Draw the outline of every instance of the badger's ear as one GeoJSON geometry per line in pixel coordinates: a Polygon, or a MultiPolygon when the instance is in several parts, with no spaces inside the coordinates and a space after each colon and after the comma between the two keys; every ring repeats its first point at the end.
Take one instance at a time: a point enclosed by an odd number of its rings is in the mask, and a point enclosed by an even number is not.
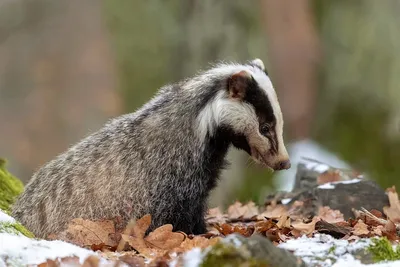
{"type": "Polygon", "coordinates": [[[262,60],[258,58],[257,58],[253,60],[252,59],[251,63],[259,68],[263,71],[265,71],[265,66],[262,60]]]}
{"type": "Polygon", "coordinates": [[[229,97],[236,99],[242,99],[245,97],[247,89],[249,86],[251,79],[251,75],[247,72],[243,70],[239,72],[232,75],[228,80],[228,88],[229,97]]]}

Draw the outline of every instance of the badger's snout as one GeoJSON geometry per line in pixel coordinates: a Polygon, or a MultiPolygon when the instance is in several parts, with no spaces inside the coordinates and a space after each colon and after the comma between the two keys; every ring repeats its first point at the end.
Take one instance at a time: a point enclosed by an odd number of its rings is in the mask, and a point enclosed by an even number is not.
{"type": "Polygon", "coordinates": [[[291,165],[291,163],[289,159],[287,160],[283,160],[276,163],[273,169],[276,171],[283,170],[285,170],[290,169],[291,165]]]}

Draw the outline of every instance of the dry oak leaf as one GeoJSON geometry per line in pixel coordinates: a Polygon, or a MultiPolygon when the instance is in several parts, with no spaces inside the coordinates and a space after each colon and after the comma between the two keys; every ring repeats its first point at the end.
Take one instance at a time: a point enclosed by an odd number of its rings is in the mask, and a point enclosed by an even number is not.
{"type": "Polygon", "coordinates": [[[279,229],[284,228],[290,228],[291,224],[291,220],[290,220],[289,216],[285,215],[282,215],[277,223],[278,224],[276,224],[279,229]]]}
{"type": "Polygon", "coordinates": [[[329,207],[328,206],[324,206],[319,208],[319,212],[318,217],[327,222],[332,224],[345,221],[344,219],[344,215],[338,210],[333,210],[329,207]]]}
{"type": "Polygon", "coordinates": [[[375,227],[374,227],[372,231],[372,233],[376,236],[382,236],[382,231],[384,227],[385,226],[379,225],[375,227]]]}
{"type": "Polygon", "coordinates": [[[67,229],[61,233],[57,235],[58,239],[72,243],[81,246],[89,246],[102,244],[102,243],[108,246],[116,246],[114,239],[110,238],[110,234],[115,234],[115,225],[113,221],[109,220],[93,221],[80,218],[76,218],[71,221],[68,225],[67,229]]]}
{"type": "Polygon", "coordinates": [[[123,234],[121,234],[121,241],[117,251],[121,251],[127,243],[141,254],[146,257],[151,258],[164,255],[166,251],[174,248],[180,246],[183,241],[185,240],[186,236],[184,233],[178,232],[172,232],[173,226],[169,224],[164,225],[157,228],[147,236],[145,238],[145,234],[151,223],[151,215],[147,214],[135,222],[133,221],[129,223],[123,234]]]}
{"type": "Polygon", "coordinates": [[[196,236],[192,239],[187,238],[183,241],[180,246],[174,249],[173,248],[173,252],[182,253],[182,252],[186,252],[192,249],[197,247],[203,249],[214,245],[220,241],[222,239],[219,237],[217,237],[209,239],[201,236],[196,236]]]}
{"type": "Polygon", "coordinates": [[[258,219],[261,220],[266,219],[264,218],[273,219],[278,219],[282,216],[288,213],[286,206],[280,204],[273,207],[271,206],[267,206],[266,210],[259,215],[258,214],[258,219]]]}
{"type": "Polygon", "coordinates": [[[181,245],[182,242],[186,239],[186,235],[184,233],[180,232],[172,232],[173,228],[174,227],[170,224],[166,224],[156,229],[145,238],[146,244],[159,249],[168,250],[172,249],[181,245]]]}
{"type": "Polygon", "coordinates": [[[205,218],[208,224],[221,223],[225,223],[228,218],[228,216],[227,215],[222,213],[220,209],[217,207],[215,208],[209,209],[205,218]]]}
{"type": "Polygon", "coordinates": [[[79,257],[73,256],[74,257],[56,258],[55,260],[47,259],[46,262],[41,263],[36,266],[40,267],[57,267],[66,266],[71,267],[75,266],[79,267],[83,265],[81,265],[79,257]]]}
{"type": "Polygon", "coordinates": [[[230,219],[250,219],[258,215],[259,213],[258,207],[256,206],[254,202],[249,202],[245,205],[237,201],[235,203],[229,206],[227,212],[230,219]]]}
{"type": "Polygon", "coordinates": [[[276,226],[276,223],[271,220],[273,219],[267,219],[269,220],[265,220],[257,222],[256,222],[254,226],[255,226],[255,232],[258,233],[263,233],[276,226]]]}
{"type": "Polygon", "coordinates": [[[316,223],[321,219],[319,217],[315,216],[310,223],[304,223],[300,221],[294,222],[292,224],[293,229],[297,231],[294,232],[298,231],[297,233],[301,234],[305,234],[307,235],[312,233],[315,231],[315,227],[316,223]]]}
{"type": "Polygon", "coordinates": [[[392,187],[387,189],[386,191],[388,196],[390,207],[385,206],[383,209],[384,212],[389,219],[395,223],[399,223],[400,221],[400,203],[398,197],[398,195],[394,186],[392,187]]]}
{"type": "Polygon", "coordinates": [[[126,243],[127,243],[136,250],[144,255],[151,254],[144,240],[145,233],[149,227],[151,223],[151,216],[152,215],[148,214],[136,221],[131,220],[128,224],[126,228],[121,236],[121,240],[118,246],[117,251],[122,251],[125,247],[126,243]]]}
{"type": "Polygon", "coordinates": [[[362,220],[358,220],[357,224],[354,227],[353,232],[352,230],[353,235],[360,236],[364,236],[369,234],[371,232],[368,229],[368,225],[365,224],[362,220]]]}

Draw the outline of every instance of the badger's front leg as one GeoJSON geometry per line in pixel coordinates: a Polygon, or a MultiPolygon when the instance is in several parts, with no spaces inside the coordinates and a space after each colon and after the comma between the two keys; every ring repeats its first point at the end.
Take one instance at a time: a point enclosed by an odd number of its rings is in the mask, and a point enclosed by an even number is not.
{"type": "Polygon", "coordinates": [[[192,233],[193,231],[193,234],[197,235],[206,233],[207,231],[206,223],[204,217],[199,217],[199,221],[195,224],[192,233]]]}
{"type": "Polygon", "coordinates": [[[193,234],[197,235],[206,233],[205,210],[204,205],[201,205],[192,201],[188,201],[185,205],[180,205],[179,209],[181,210],[176,212],[180,215],[175,218],[175,222],[173,223],[174,231],[182,231],[188,234],[193,234]],[[180,208],[185,207],[184,209],[180,208]]]}

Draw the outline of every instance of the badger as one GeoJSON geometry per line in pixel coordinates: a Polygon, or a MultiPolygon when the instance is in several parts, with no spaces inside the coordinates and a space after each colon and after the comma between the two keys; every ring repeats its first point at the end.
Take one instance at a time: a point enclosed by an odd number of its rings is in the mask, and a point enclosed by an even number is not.
{"type": "Polygon", "coordinates": [[[12,208],[12,215],[38,237],[44,238],[64,230],[73,218],[95,220],[119,218],[123,225],[148,213],[152,216],[151,230],[165,224],[172,224],[175,231],[180,231],[190,234],[201,234],[207,231],[204,217],[207,210],[207,199],[211,190],[216,187],[220,173],[228,165],[225,158],[231,145],[246,152],[259,164],[274,171],[290,169],[290,160],[283,141],[283,128],[284,124],[280,107],[274,87],[261,60],[256,59],[240,63],[217,63],[190,78],[160,88],[153,98],[136,111],[111,119],[102,127],[47,163],[34,174],[12,208]]]}

